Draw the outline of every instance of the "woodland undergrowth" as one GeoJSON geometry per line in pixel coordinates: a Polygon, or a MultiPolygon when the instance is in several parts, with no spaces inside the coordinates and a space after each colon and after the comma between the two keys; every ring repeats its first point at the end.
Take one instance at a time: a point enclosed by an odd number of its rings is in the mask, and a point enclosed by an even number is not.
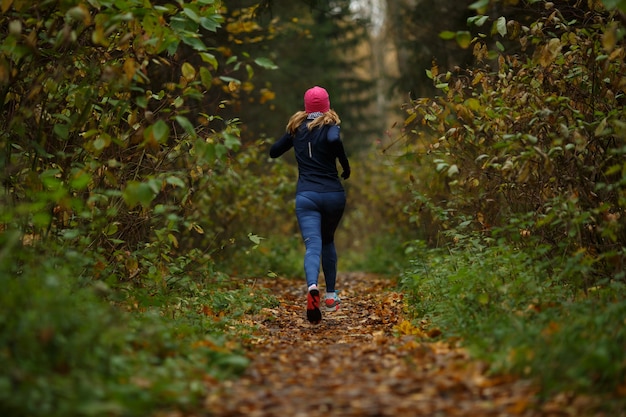
{"type": "Polygon", "coordinates": [[[441,94],[435,99],[418,99],[407,105],[407,141],[417,170],[411,180],[414,200],[409,209],[413,221],[430,224],[430,233],[411,246],[413,262],[403,275],[403,285],[412,296],[413,313],[449,336],[461,338],[477,357],[487,358],[496,372],[512,372],[540,379],[546,393],[571,390],[619,399],[626,387],[624,314],[626,310],[625,252],[626,141],[624,30],[618,11],[607,11],[602,5],[590,2],[586,7],[571,8],[561,3],[547,3],[530,25],[503,15],[494,19],[479,13],[468,20],[471,32],[441,33],[447,39],[455,39],[462,47],[473,48],[475,63],[470,69],[442,70],[435,65],[428,73],[441,94]]]}

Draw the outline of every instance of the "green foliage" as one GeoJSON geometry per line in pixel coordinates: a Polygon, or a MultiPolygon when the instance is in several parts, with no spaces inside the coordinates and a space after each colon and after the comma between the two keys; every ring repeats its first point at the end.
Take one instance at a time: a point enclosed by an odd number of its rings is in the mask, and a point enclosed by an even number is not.
{"type": "Polygon", "coordinates": [[[206,232],[215,249],[215,235],[198,224],[195,212],[197,184],[205,185],[228,168],[229,159],[241,146],[238,119],[225,120],[219,113],[230,103],[235,103],[243,80],[252,75],[255,66],[274,68],[269,59],[258,56],[231,56],[227,48],[217,48],[223,20],[219,2],[192,1],[182,5],[166,3],[158,6],[134,2],[97,2],[89,6],[80,2],[42,3],[28,7],[25,2],[3,2],[4,11],[0,23],[8,35],[0,46],[0,131],[3,139],[0,144],[0,165],[2,181],[2,223],[42,240],[58,240],[75,247],[96,248],[99,261],[109,268],[107,276],[119,272],[115,264],[120,255],[142,248],[146,243],[165,251],[162,256],[171,258],[177,256],[176,250],[190,249],[206,232]]]}
{"type": "Polygon", "coordinates": [[[344,183],[347,195],[347,204],[343,219],[337,232],[336,241],[340,254],[340,268],[355,271],[365,270],[385,274],[393,274],[399,272],[406,263],[405,243],[421,235],[422,231],[409,221],[410,217],[404,210],[411,202],[406,183],[411,176],[412,166],[401,156],[394,155],[378,147],[371,147],[368,151],[351,160],[352,172],[351,178],[344,183]]]}
{"type": "MultiPolygon", "coordinates": [[[[228,251],[229,257],[218,263],[219,269],[235,276],[246,276],[250,277],[261,276],[272,276],[301,277],[303,273],[303,265],[304,247],[300,234],[296,233],[285,235],[281,234],[281,227],[276,230],[267,230],[268,234],[259,244],[239,245],[228,251]]],[[[285,224],[293,226],[293,220],[289,219],[285,224]]]]}
{"type": "Polygon", "coordinates": [[[0,379],[0,409],[3,414],[15,416],[114,415],[140,416],[164,408],[193,409],[200,406],[206,391],[205,381],[230,377],[245,369],[247,360],[230,337],[252,331],[244,318],[264,307],[275,306],[275,302],[269,295],[245,282],[232,283],[207,274],[203,279],[169,281],[166,287],[141,291],[126,288],[114,289],[99,281],[87,282],[83,276],[85,263],[81,254],[70,250],[61,255],[40,257],[44,249],[38,246],[21,247],[18,233],[4,233],[0,263],[0,283],[3,289],[0,299],[0,365],[4,371],[0,379]],[[223,336],[227,331],[232,335],[227,339],[223,336]]]}
{"type": "Polygon", "coordinates": [[[352,271],[366,271],[383,275],[391,276],[395,276],[405,269],[409,259],[406,252],[406,243],[400,236],[383,233],[379,233],[372,231],[366,242],[363,242],[363,250],[356,247],[351,247],[340,260],[340,267],[352,271]]]}
{"type": "MultiPolygon", "coordinates": [[[[614,20],[615,16],[598,8],[581,11],[595,24],[585,25],[576,19],[567,20],[571,11],[553,9],[527,26],[513,20],[497,19],[492,26],[495,39],[483,34],[473,39],[473,51],[478,64],[473,69],[442,73],[434,66],[428,73],[443,96],[436,99],[418,99],[409,104],[406,124],[413,132],[417,163],[433,175],[414,183],[415,203],[411,211],[417,216],[420,209],[428,208],[434,225],[450,230],[462,224],[489,233],[495,230],[519,247],[534,248],[548,243],[553,249],[549,256],[584,258],[589,266],[581,278],[570,283],[585,286],[593,285],[602,275],[623,279],[624,248],[626,244],[626,230],[621,219],[624,215],[626,121],[624,117],[624,31],[614,20]],[[504,42],[515,52],[506,54],[504,42]]],[[[568,274],[567,279],[575,279],[575,274],[568,274]]]]}
{"type": "Polygon", "coordinates": [[[494,245],[477,235],[458,236],[458,243],[447,252],[430,250],[420,241],[414,245],[415,261],[402,278],[402,285],[410,295],[416,317],[441,330],[445,338],[460,338],[476,357],[489,360],[493,372],[514,372],[524,376],[532,376],[542,383],[544,395],[571,390],[596,394],[617,393],[624,382],[626,333],[622,324],[626,308],[624,297],[626,289],[623,283],[616,281],[595,288],[586,294],[572,287],[560,286],[557,274],[547,274],[546,261],[540,256],[534,256],[502,243],[494,245]]]}
{"type": "MultiPolygon", "coordinates": [[[[441,95],[433,99],[420,98],[407,103],[405,126],[412,134],[407,141],[406,157],[415,163],[412,185],[413,202],[407,207],[413,221],[426,227],[428,239],[409,247],[414,263],[403,275],[402,284],[411,296],[410,306],[415,316],[442,330],[444,337],[458,338],[477,357],[487,360],[494,372],[514,372],[540,381],[543,395],[566,391],[583,392],[617,398],[624,384],[624,293],[624,249],[626,245],[624,156],[626,135],[624,114],[624,30],[615,13],[605,11],[597,1],[572,8],[564,2],[531,2],[511,15],[492,17],[490,5],[500,2],[480,1],[471,5],[479,14],[468,19],[472,38],[468,46],[465,34],[455,31],[441,32],[441,37],[471,48],[476,63],[468,68],[443,71],[436,64],[426,72],[441,95]]],[[[623,409],[623,401],[606,402],[607,412],[623,409]]],[[[504,1],[500,10],[511,12],[504,1]]]]}
{"type": "MultiPolygon", "coordinates": [[[[247,331],[245,316],[274,302],[267,294],[250,290],[251,282],[232,282],[216,272],[213,256],[230,239],[225,228],[237,206],[212,213],[211,208],[224,209],[205,195],[226,200],[229,192],[235,197],[239,177],[231,171],[241,147],[239,120],[222,116],[226,107],[237,103],[239,91],[258,68],[275,68],[270,59],[243,53],[233,57],[223,39],[228,38],[220,2],[207,1],[173,2],[102,1],[30,2],[2,1],[0,56],[0,248],[0,281],[5,290],[0,297],[0,366],[5,371],[0,378],[2,415],[145,415],[158,408],[193,408],[203,395],[205,380],[233,376],[248,363],[237,346],[223,336],[226,332],[247,331]]],[[[241,160],[253,156],[253,150],[240,153],[241,160]]]]}
{"type": "Polygon", "coordinates": [[[388,24],[390,29],[389,35],[397,52],[397,63],[399,72],[391,87],[396,95],[402,97],[403,102],[408,93],[411,98],[420,97],[431,97],[438,93],[437,89],[429,81],[424,70],[431,67],[433,63],[448,68],[467,65],[471,59],[471,48],[468,47],[473,35],[468,30],[466,23],[468,15],[467,2],[462,3],[452,0],[422,0],[418,2],[392,1],[386,2],[388,24]],[[453,39],[465,49],[451,48],[448,41],[453,39]]]}
{"type": "Polygon", "coordinates": [[[622,12],[626,12],[626,0],[603,0],[602,3],[609,9],[614,9],[616,8],[622,11],[622,12]]]}

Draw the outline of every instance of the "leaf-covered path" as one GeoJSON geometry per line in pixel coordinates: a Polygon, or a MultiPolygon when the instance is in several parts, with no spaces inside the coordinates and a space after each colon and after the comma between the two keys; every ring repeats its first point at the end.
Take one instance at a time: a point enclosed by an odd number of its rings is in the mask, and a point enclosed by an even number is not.
{"type": "Polygon", "coordinates": [[[266,309],[254,318],[261,329],[248,346],[252,363],[242,378],[215,386],[205,401],[206,414],[214,416],[280,417],[355,416],[560,416],[576,415],[565,397],[540,406],[535,403],[533,387],[527,382],[507,377],[488,377],[484,365],[470,360],[465,352],[447,342],[425,341],[415,334],[418,330],[404,322],[402,316],[403,303],[401,294],[394,291],[394,285],[389,280],[369,274],[342,274],[338,279],[343,307],[337,312],[325,313],[321,325],[311,325],[305,320],[305,293],[300,281],[268,278],[260,281],[256,285],[270,286],[280,300],[280,306],[274,309],[266,309]]]}

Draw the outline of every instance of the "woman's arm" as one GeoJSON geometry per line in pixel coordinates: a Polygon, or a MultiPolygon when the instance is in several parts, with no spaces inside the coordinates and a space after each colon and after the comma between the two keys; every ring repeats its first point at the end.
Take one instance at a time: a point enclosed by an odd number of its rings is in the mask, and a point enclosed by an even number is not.
{"type": "Polygon", "coordinates": [[[291,134],[285,133],[280,139],[271,146],[270,151],[270,157],[275,158],[279,157],[287,151],[293,147],[293,138],[291,134]]]}
{"type": "Polygon", "coordinates": [[[340,175],[344,179],[348,179],[351,174],[350,164],[348,159],[340,137],[340,129],[338,125],[334,125],[329,128],[327,135],[327,138],[337,157],[343,169],[343,173],[340,175]]]}

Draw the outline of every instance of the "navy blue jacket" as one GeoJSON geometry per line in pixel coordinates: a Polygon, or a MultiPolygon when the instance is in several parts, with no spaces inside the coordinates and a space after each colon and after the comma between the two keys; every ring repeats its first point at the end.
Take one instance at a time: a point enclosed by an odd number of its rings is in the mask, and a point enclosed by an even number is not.
{"type": "Polygon", "coordinates": [[[277,158],[293,147],[298,165],[299,174],[296,192],[308,191],[323,192],[332,192],[345,191],[339,179],[336,161],[338,159],[343,169],[342,178],[347,179],[350,174],[350,166],[340,136],[339,125],[324,125],[308,131],[307,124],[312,120],[305,120],[299,127],[294,135],[287,133],[271,146],[270,153],[271,158],[277,158]]]}

